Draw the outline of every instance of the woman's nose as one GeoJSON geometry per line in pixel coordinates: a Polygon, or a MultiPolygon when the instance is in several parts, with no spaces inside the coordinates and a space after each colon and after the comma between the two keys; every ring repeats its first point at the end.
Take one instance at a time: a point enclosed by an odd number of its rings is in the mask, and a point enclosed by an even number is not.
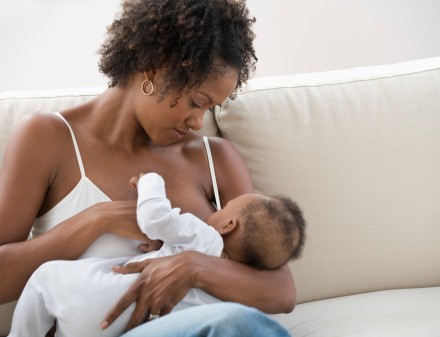
{"type": "Polygon", "coordinates": [[[187,119],[187,124],[191,129],[196,130],[196,131],[201,129],[203,125],[203,121],[204,111],[200,111],[202,112],[196,113],[194,114],[187,119]]]}

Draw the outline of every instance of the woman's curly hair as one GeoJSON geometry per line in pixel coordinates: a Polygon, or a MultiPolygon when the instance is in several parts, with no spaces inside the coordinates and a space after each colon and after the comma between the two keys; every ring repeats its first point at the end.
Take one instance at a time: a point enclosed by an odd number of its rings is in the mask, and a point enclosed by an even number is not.
{"type": "Polygon", "coordinates": [[[122,5],[122,12],[107,29],[107,38],[99,51],[100,57],[99,70],[110,78],[109,86],[125,86],[133,73],[165,69],[164,84],[161,95],[166,95],[171,89],[180,95],[185,91],[202,84],[209,74],[220,70],[222,66],[229,66],[238,70],[237,90],[245,83],[254,69],[257,60],[253,46],[254,34],[251,27],[256,20],[250,17],[245,1],[223,0],[125,0],[122,5]]]}

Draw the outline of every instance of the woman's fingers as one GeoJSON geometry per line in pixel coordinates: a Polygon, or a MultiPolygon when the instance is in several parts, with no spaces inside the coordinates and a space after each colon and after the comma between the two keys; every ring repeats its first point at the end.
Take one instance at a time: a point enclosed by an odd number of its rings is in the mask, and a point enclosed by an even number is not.
{"type": "Polygon", "coordinates": [[[160,316],[163,316],[170,313],[173,310],[174,306],[172,305],[167,305],[163,307],[160,312],[160,316]]]}
{"type": "Polygon", "coordinates": [[[140,262],[136,262],[130,263],[120,266],[114,266],[113,265],[112,270],[117,273],[124,274],[140,273],[144,268],[144,261],[140,262]]]}
{"type": "Polygon", "coordinates": [[[115,321],[132,303],[136,304],[135,308],[127,325],[127,329],[131,329],[147,321],[151,320],[151,316],[164,315],[172,311],[175,305],[183,299],[191,287],[191,271],[192,263],[189,263],[188,253],[182,253],[172,256],[150,259],[112,268],[115,272],[123,274],[140,273],[137,279],[127,292],[123,295],[119,301],[109,312],[106,316],[102,325],[103,329],[115,321]]]}
{"type": "Polygon", "coordinates": [[[138,249],[145,253],[156,250],[158,250],[162,247],[163,243],[163,242],[159,240],[155,240],[147,239],[149,240],[145,243],[140,244],[138,247],[138,249]]]}
{"type": "Polygon", "coordinates": [[[142,247],[141,251],[146,252],[159,249],[163,243],[159,240],[152,240],[141,230],[137,221],[136,212],[136,201],[132,200],[133,201],[119,201],[103,202],[95,205],[84,211],[84,216],[96,219],[100,219],[100,223],[104,223],[104,232],[110,233],[133,240],[137,240],[142,242],[142,247]]]}
{"type": "Polygon", "coordinates": [[[126,331],[130,330],[145,322],[149,319],[150,312],[146,306],[146,304],[138,301],[134,311],[126,327],[126,331]]]}
{"type": "Polygon", "coordinates": [[[149,321],[160,316],[162,311],[160,308],[161,305],[157,301],[155,305],[154,297],[150,291],[145,288],[143,288],[136,304],[136,306],[128,323],[126,329],[127,331],[133,329],[139,325],[149,321]]]}
{"type": "Polygon", "coordinates": [[[113,323],[131,304],[135,302],[137,298],[137,294],[135,292],[129,291],[123,295],[115,306],[108,312],[104,318],[103,322],[101,324],[101,329],[105,329],[113,323]]]}
{"type": "Polygon", "coordinates": [[[110,233],[133,240],[137,240],[146,244],[147,251],[156,250],[162,244],[157,240],[150,240],[145,233],[143,233],[138,224],[136,214],[136,203],[135,199],[130,201],[118,201],[102,202],[91,207],[85,212],[94,212],[92,213],[83,213],[93,218],[101,219],[101,222],[105,224],[105,232],[110,233]]]}

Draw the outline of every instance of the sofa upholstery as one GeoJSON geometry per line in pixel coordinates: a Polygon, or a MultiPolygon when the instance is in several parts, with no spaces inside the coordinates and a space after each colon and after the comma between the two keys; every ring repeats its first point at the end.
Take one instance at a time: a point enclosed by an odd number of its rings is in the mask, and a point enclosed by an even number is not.
{"type": "MultiPolygon", "coordinates": [[[[306,245],[301,259],[289,263],[298,289],[298,304],[291,314],[273,315],[297,337],[344,336],[440,336],[440,326],[440,192],[440,57],[396,64],[305,74],[259,78],[251,80],[235,99],[213,114],[207,112],[202,134],[219,135],[231,141],[242,154],[251,172],[256,190],[265,193],[287,194],[297,201],[303,209],[308,224],[306,245]]],[[[34,111],[53,112],[89,99],[101,92],[104,88],[81,88],[39,92],[0,92],[0,162],[6,141],[13,127],[23,115],[34,111]]],[[[12,304],[0,307],[0,336],[8,333],[12,304]]]]}

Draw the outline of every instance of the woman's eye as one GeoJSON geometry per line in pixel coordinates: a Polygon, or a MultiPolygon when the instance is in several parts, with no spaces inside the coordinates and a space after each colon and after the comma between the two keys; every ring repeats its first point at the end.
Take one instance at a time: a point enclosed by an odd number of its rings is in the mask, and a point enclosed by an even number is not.
{"type": "Polygon", "coordinates": [[[191,106],[192,108],[196,108],[200,109],[201,107],[196,103],[192,100],[191,101],[191,106]]]}

